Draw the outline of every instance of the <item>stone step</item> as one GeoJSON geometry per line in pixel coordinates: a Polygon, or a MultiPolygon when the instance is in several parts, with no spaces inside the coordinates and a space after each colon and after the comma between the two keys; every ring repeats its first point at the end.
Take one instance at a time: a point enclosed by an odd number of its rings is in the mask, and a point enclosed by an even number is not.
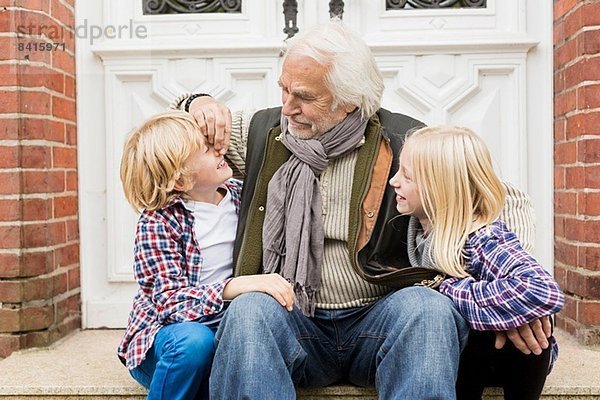
{"type": "MultiPolygon", "coordinates": [[[[116,358],[115,350],[123,332],[119,330],[84,330],[71,335],[51,347],[27,350],[15,353],[0,362],[0,400],[34,399],[43,400],[75,399],[94,400],[140,400],[145,398],[145,390],[136,383],[116,358]]],[[[600,349],[581,346],[563,332],[558,331],[557,335],[561,348],[559,360],[544,389],[542,399],[574,399],[583,400],[600,399],[600,349]]],[[[302,390],[298,392],[298,398],[304,400],[331,399],[357,400],[376,399],[375,390],[342,385],[315,390],[302,390]]],[[[486,390],[485,399],[499,399],[503,397],[500,389],[491,388],[486,390]]]]}

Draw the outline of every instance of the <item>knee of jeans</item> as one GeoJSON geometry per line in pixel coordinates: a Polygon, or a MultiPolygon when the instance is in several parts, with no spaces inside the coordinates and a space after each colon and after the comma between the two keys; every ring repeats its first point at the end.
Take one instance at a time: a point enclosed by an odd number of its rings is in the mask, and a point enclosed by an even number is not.
{"type": "Polygon", "coordinates": [[[271,296],[267,294],[258,292],[252,292],[243,294],[235,298],[231,303],[227,311],[226,320],[235,320],[237,324],[243,325],[248,324],[262,323],[263,322],[268,323],[272,318],[276,319],[278,315],[283,313],[285,309],[271,296]]]}
{"type": "Polygon", "coordinates": [[[410,310],[415,317],[424,318],[442,319],[446,318],[450,319],[454,319],[459,316],[458,311],[452,301],[447,297],[432,289],[423,287],[408,287],[399,291],[394,294],[396,297],[395,301],[399,303],[398,306],[405,310],[410,310]]]}
{"type": "Polygon", "coordinates": [[[199,323],[192,322],[182,324],[190,324],[184,329],[180,330],[176,336],[171,341],[169,350],[175,354],[177,362],[184,365],[188,368],[193,369],[200,369],[205,368],[211,363],[215,349],[214,334],[211,329],[199,323]]]}

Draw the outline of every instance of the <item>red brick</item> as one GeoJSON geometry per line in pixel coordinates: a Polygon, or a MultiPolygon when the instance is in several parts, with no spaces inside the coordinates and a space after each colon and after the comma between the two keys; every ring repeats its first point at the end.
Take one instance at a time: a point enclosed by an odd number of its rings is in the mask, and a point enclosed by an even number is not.
{"type": "Polygon", "coordinates": [[[33,248],[51,246],[64,243],[66,237],[65,226],[64,222],[46,222],[44,223],[38,223],[23,225],[23,247],[28,248],[33,248]]]}
{"type": "Polygon", "coordinates": [[[20,272],[20,258],[18,254],[10,253],[0,253],[0,278],[11,278],[19,276],[20,272]]]}
{"type": "Polygon", "coordinates": [[[577,156],[577,160],[583,163],[596,163],[600,162],[600,138],[595,139],[591,139],[583,140],[578,141],[577,148],[578,153],[577,156]]]}
{"type": "Polygon", "coordinates": [[[578,53],[584,55],[594,55],[600,53],[600,30],[583,31],[579,37],[579,48],[578,53]]]}
{"type": "Polygon", "coordinates": [[[600,247],[580,246],[579,249],[579,258],[581,266],[591,271],[600,271],[600,247]]]}
{"type": "Polygon", "coordinates": [[[48,199],[34,198],[29,199],[23,199],[23,221],[44,221],[52,217],[52,200],[48,199]]]}
{"type": "Polygon", "coordinates": [[[596,0],[592,2],[582,6],[582,26],[589,26],[600,25],[600,3],[596,0]]]}
{"type": "Polygon", "coordinates": [[[0,168],[15,168],[19,167],[19,147],[15,146],[4,146],[0,145],[0,168]]]}
{"type": "Polygon", "coordinates": [[[554,161],[555,165],[568,164],[574,164],[577,160],[577,149],[578,145],[577,142],[565,142],[556,144],[555,143],[554,150],[554,161]]]}
{"type": "Polygon", "coordinates": [[[564,237],[564,222],[565,218],[557,216],[555,213],[554,222],[554,228],[555,232],[554,233],[556,238],[564,237]]]}
{"type": "Polygon", "coordinates": [[[5,249],[15,249],[21,247],[21,230],[20,226],[17,225],[13,226],[0,226],[0,248],[5,249]]]}
{"type": "Polygon", "coordinates": [[[0,194],[15,194],[20,193],[20,172],[6,172],[0,171],[0,194]]]}
{"type": "Polygon", "coordinates": [[[2,90],[4,91],[0,91],[0,113],[17,113],[19,110],[19,95],[21,92],[2,90]]]}
{"type": "Polygon", "coordinates": [[[600,107],[600,84],[596,85],[590,85],[579,87],[577,90],[577,103],[579,109],[587,109],[600,107]]]}
{"type": "Polygon", "coordinates": [[[18,303],[22,302],[21,283],[22,282],[14,280],[6,281],[0,280],[0,303],[18,303]]]}
{"type": "Polygon", "coordinates": [[[66,171],[66,191],[77,191],[78,187],[78,179],[77,172],[75,171],[66,171]]]}
{"type": "Polygon", "coordinates": [[[569,270],[567,273],[567,285],[566,287],[567,291],[588,299],[594,299],[592,300],[600,299],[600,274],[585,273],[580,270],[569,270]]]}
{"type": "Polygon", "coordinates": [[[38,87],[47,88],[62,93],[64,90],[64,75],[56,71],[51,70],[45,67],[33,66],[25,64],[26,65],[21,66],[19,71],[20,77],[20,86],[31,87],[38,87]]]}
{"type": "Polygon", "coordinates": [[[559,116],[564,115],[569,112],[577,109],[577,91],[573,90],[570,90],[565,92],[558,94],[554,97],[554,110],[555,116],[559,116]]]}
{"type": "Polygon", "coordinates": [[[581,323],[588,325],[600,325],[600,301],[589,301],[583,300],[579,302],[578,307],[577,320],[581,323]]]}
{"type": "Polygon", "coordinates": [[[564,85],[565,89],[571,88],[585,81],[593,81],[600,80],[600,57],[596,57],[594,58],[582,59],[572,65],[568,66],[564,71],[564,85]]]}
{"type": "Polygon", "coordinates": [[[57,97],[53,97],[52,102],[52,112],[55,117],[64,119],[72,121],[76,121],[76,112],[75,101],[61,98],[57,97]]]}
{"type": "Polygon", "coordinates": [[[582,215],[591,216],[600,216],[600,192],[579,192],[578,195],[578,213],[582,215]]]}
{"type": "Polygon", "coordinates": [[[66,225],[64,221],[56,222],[48,225],[48,230],[49,238],[52,244],[53,245],[62,244],[66,242],[66,225]]]}
{"type": "Polygon", "coordinates": [[[17,49],[18,39],[14,37],[0,37],[0,60],[13,60],[18,58],[18,53],[17,49]]]}
{"type": "Polygon", "coordinates": [[[50,105],[51,97],[48,93],[36,91],[21,91],[20,96],[21,112],[26,114],[45,115],[50,115],[50,105]]]}
{"type": "Polygon", "coordinates": [[[585,166],[585,186],[589,189],[600,189],[600,165],[595,165],[591,166],[585,166]]]}
{"type": "Polygon", "coordinates": [[[66,168],[77,169],[77,152],[76,148],[72,147],[53,147],[53,166],[56,168],[66,168]]]}
{"type": "Polygon", "coordinates": [[[579,0],[561,0],[557,1],[554,1],[553,12],[554,10],[554,20],[558,20],[566,14],[575,8],[580,6],[579,0]]]}
{"type": "Polygon", "coordinates": [[[555,190],[564,189],[565,189],[565,168],[563,167],[554,167],[554,186],[555,190]]]}
{"type": "Polygon", "coordinates": [[[22,329],[20,329],[20,309],[14,309],[0,308],[0,332],[4,333],[11,332],[17,332],[22,329]]]}
{"type": "Polygon", "coordinates": [[[51,8],[50,12],[53,17],[57,19],[65,25],[70,26],[74,26],[74,18],[72,10],[66,7],[58,0],[51,0],[51,8]]]}
{"type": "Polygon", "coordinates": [[[566,64],[573,60],[577,57],[577,44],[576,40],[572,39],[565,42],[561,47],[555,48],[554,55],[554,69],[557,70],[561,68],[566,64]]]}
{"type": "Polygon", "coordinates": [[[66,139],[65,143],[69,145],[73,145],[73,146],[77,144],[77,132],[76,125],[71,124],[66,122],[65,126],[66,130],[66,139]]]}
{"type": "Polygon", "coordinates": [[[53,298],[53,276],[46,276],[44,277],[30,279],[23,281],[22,286],[22,301],[27,302],[35,300],[45,300],[53,298]]]}
{"type": "Polygon", "coordinates": [[[74,78],[67,75],[64,75],[64,95],[70,98],[75,99],[76,93],[75,79],[74,78]]]}
{"type": "Polygon", "coordinates": [[[20,119],[0,118],[0,140],[13,140],[19,138],[19,133],[21,121],[20,119]]]}
{"type": "Polygon", "coordinates": [[[567,139],[573,139],[583,135],[600,135],[600,112],[591,112],[589,113],[583,113],[572,115],[567,118],[567,129],[566,133],[567,139]]]}
{"type": "Polygon", "coordinates": [[[555,213],[560,214],[566,214],[573,215],[577,214],[577,193],[573,192],[555,192],[554,201],[555,213]]]}
{"type": "Polygon", "coordinates": [[[22,161],[22,168],[48,168],[51,164],[51,148],[47,146],[31,145],[24,145],[21,147],[22,161]]]}
{"type": "Polygon", "coordinates": [[[582,23],[582,19],[581,8],[572,10],[574,11],[565,17],[563,21],[564,30],[563,32],[564,38],[568,40],[572,36],[583,27],[582,23]]]}
{"type": "Polygon", "coordinates": [[[64,143],[65,131],[65,125],[63,122],[34,118],[23,118],[23,139],[27,139],[31,140],[42,139],[64,143]]]}
{"type": "Polygon", "coordinates": [[[78,267],[74,268],[73,268],[68,271],[68,290],[71,291],[75,289],[80,288],[81,284],[80,279],[80,270],[78,267]]]}
{"type": "Polygon", "coordinates": [[[21,260],[22,258],[21,265],[22,270],[21,272],[21,276],[25,277],[41,275],[50,272],[54,270],[54,260],[53,253],[48,251],[41,251],[27,252],[28,251],[22,253],[21,260]]]}
{"type": "Polygon", "coordinates": [[[66,221],[67,233],[67,241],[79,240],[78,220],[72,220],[70,221],[66,221]]]}
{"type": "Polygon", "coordinates": [[[555,143],[564,141],[566,137],[565,132],[566,134],[566,119],[564,118],[558,118],[554,120],[554,139],[555,143]]]}
{"type": "Polygon", "coordinates": [[[22,172],[23,176],[23,193],[50,193],[63,192],[65,187],[65,177],[63,171],[26,171],[28,170],[22,172]]]}
{"type": "Polygon", "coordinates": [[[560,286],[563,291],[567,291],[567,276],[569,270],[571,270],[560,265],[555,265],[554,272],[554,277],[557,282],[560,286]]]}
{"type": "Polygon", "coordinates": [[[65,196],[61,197],[56,197],[54,200],[54,218],[60,218],[68,216],[76,216],[78,211],[78,200],[76,196],[65,196]]]}
{"type": "Polygon", "coordinates": [[[555,243],[555,256],[556,260],[563,263],[567,265],[573,265],[577,263],[578,249],[576,248],[578,247],[565,242],[557,241],[555,243]]]}
{"type": "Polygon", "coordinates": [[[71,266],[79,263],[79,243],[73,243],[56,249],[56,261],[58,268],[62,267],[71,266]]]}
{"type": "Polygon", "coordinates": [[[15,221],[20,220],[21,216],[21,205],[19,200],[13,199],[0,199],[0,221],[15,221]]]}
{"type": "Polygon", "coordinates": [[[18,86],[17,66],[13,64],[6,65],[0,65],[0,86],[18,86]]]}
{"type": "Polygon", "coordinates": [[[47,13],[49,10],[49,1],[47,0],[19,0],[18,3],[19,7],[24,9],[31,10],[35,10],[42,11],[47,13]]]}
{"type": "Polygon", "coordinates": [[[36,307],[28,307],[20,310],[21,321],[20,322],[20,330],[24,331],[45,329],[51,326],[54,321],[54,309],[52,305],[46,305],[48,306],[36,307]]]}
{"type": "Polygon", "coordinates": [[[12,353],[20,349],[20,340],[18,335],[0,335],[0,358],[4,358],[9,356],[12,353]]]}
{"type": "Polygon", "coordinates": [[[562,70],[560,71],[555,71],[554,76],[554,86],[553,90],[555,95],[565,90],[565,72],[566,71],[562,70]]]}
{"type": "Polygon", "coordinates": [[[75,75],[75,61],[73,56],[69,54],[65,51],[53,51],[52,54],[52,67],[63,71],[73,76],[75,75]]]}
{"type": "Polygon", "coordinates": [[[586,179],[585,170],[583,167],[565,167],[565,182],[566,188],[578,188],[580,189],[585,188],[586,183],[586,179]]]}
{"type": "Polygon", "coordinates": [[[565,295],[565,303],[563,309],[561,310],[561,314],[569,317],[575,319],[577,318],[577,310],[579,301],[578,299],[574,297],[569,295],[565,295]]]}
{"type": "Polygon", "coordinates": [[[53,276],[53,281],[53,295],[56,296],[66,293],[68,290],[68,276],[66,271],[53,276]]]}

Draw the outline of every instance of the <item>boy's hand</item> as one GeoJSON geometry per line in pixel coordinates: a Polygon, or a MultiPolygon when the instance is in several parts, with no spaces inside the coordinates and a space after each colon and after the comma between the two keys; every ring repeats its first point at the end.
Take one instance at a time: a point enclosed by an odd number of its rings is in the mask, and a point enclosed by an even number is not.
{"type": "Polygon", "coordinates": [[[200,126],[201,132],[220,154],[224,155],[229,147],[231,132],[231,124],[232,118],[229,108],[222,103],[209,96],[204,96],[194,99],[190,105],[189,110],[190,114],[194,117],[200,126]]]}
{"type": "Polygon", "coordinates": [[[284,307],[289,311],[293,311],[294,297],[293,286],[279,274],[273,273],[267,274],[242,276],[231,279],[227,284],[223,292],[223,298],[226,300],[231,300],[241,294],[251,292],[262,292],[270,295],[274,298],[284,307]]]}

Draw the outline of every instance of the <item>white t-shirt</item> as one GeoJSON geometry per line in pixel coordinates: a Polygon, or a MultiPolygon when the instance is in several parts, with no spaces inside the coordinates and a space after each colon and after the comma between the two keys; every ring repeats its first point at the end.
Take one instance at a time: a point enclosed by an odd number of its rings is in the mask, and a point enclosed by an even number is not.
{"type": "Polygon", "coordinates": [[[203,259],[199,284],[212,284],[228,278],[232,276],[233,248],[236,235],[238,218],[231,194],[227,189],[225,196],[218,205],[190,200],[184,202],[187,209],[193,212],[194,218],[194,228],[197,242],[203,259]]]}

